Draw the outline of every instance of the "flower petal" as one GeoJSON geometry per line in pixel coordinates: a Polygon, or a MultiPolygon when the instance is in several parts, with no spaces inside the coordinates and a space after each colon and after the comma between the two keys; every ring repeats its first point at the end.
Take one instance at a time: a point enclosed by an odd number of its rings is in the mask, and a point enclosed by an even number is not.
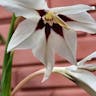
{"type": "MultiPolygon", "coordinates": [[[[32,50],[34,56],[38,58],[45,66],[46,68],[45,74],[43,80],[43,81],[47,80],[51,73],[55,62],[54,57],[55,59],[53,50],[52,46],[53,46],[51,42],[51,38],[50,35],[48,39],[46,43],[46,41],[45,32],[43,31],[44,38],[43,38],[41,42],[39,42],[38,46],[32,50]]],[[[41,33],[41,35],[42,35],[42,34],[41,33]]]]}
{"type": "Polygon", "coordinates": [[[46,0],[38,0],[40,1],[32,0],[15,0],[28,8],[39,9],[47,9],[48,8],[46,0]],[[42,5],[43,5],[43,6],[42,7],[42,5]]]}
{"type": "Polygon", "coordinates": [[[69,67],[54,67],[53,72],[55,72],[61,74],[65,76],[69,79],[73,81],[79,86],[86,90],[91,96],[95,96],[96,94],[96,75],[95,77],[92,73],[85,70],[78,70],[77,68],[77,71],[75,67],[75,70],[73,67],[75,66],[73,65],[69,67]]]}
{"type": "Polygon", "coordinates": [[[38,19],[40,18],[35,18],[37,17],[33,18],[32,20],[28,19],[25,20],[20,23],[13,35],[9,43],[7,51],[8,51],[8,52],[12,50],[19,45],[25,40],[31,36],[34,32],[37,25],[38,19]]]}
{"type": "Polygon", "coordinates": [[[46,44],[45,29],[44,27],[42,30],[38,30],[32,34],[26,39],[14,48],[15,50],[18,49],[32,49],[33,55],[38,59],[45,65],[46,69],[45,74],[43,80],[43,81],[47,80],[51,73],[54,65],[55,60],[54,62],[54,55],[51,42],[51,39],[50,36],[48,40],[46,44]]]}
{"type": "Polygon", "coordinates": [[[88,70],[89,71],[93,71],[91,72],[96,71],[96,64],[85,64],[83,65],[79,65],[78,68],[81,69],[88,70]]]}
{"type": "Polygon", "coordinates": [[[74,21],[70,22],[72,21],[66,23],[74,30],[77,31],[81,31],[89,33],[94,34],[96,33],[96,23],[92,24],[81,23],[79,22],[72,22],[74,21]]]}
{"type": "MultiPolygon", "coordinates": [[[[46,42],[44,30],[46,29],[42,28],[44,29],[40,30],[40,32],[36,32],[41,34],[43,38],[40,39],[42,40],[40,40],[38,45],[36,47],[32,49],[33,55],[39,59],[44,65],[45,63],[45,58],[46,46],[46,42]]],[[[34,38],[35,40],[36,43],[36,38],[34,38]]],[[[38,39],[38,36],[37,37],[38,39]]]]}
{"type": "Polygon", "coordinates": [[[16,16],[22,16],[26,18],[31,18],[33,15],[34,13],[34,16],[39,14],[33,9],[28,8],[20,5],[15,1],[11,0],[4,0],[6,1],[2,0],[0,2],[0,5],[4,7],[8,10],[16,14],[16,16]]]}
{"type": "Polygon", "coordinates": [[[64,39],[64,38],[57,34],[52,30],[52,32],[50,33],[52,33],[51,37],[53,46],[55,51],[60,55],[69,61],[70,63],[75,64],[76,64],[76,59],[73,54],[69,47],[66,43],[64,39]],[[57,43],[58,40],[59,43],[57,43]]]}
{"type": "Polygon", "coordinates": [[[69,15],[70,14],[75,14],[83,12],[90,10],[93,10],[93,8],[87,5],[82,4],[78,4],[78,5],[69,6],[63,7],[58,7],[49,9],[57,14],[69,15]]]}
{"type": "Polygon", "coordinates": [[[41,44],[45,36],[44,33],[44,29],[41,30],[38,30],[33,33],[27,38],[20,43],[15,47],[14,46],[14,50],[23,49],[33,49],[33,50],[38,46],[40,45],[40,42],[41,44]],[[37,39],[37,37],[38,37],[38,38],[37,39]]]}
{"type": "Polygon", "coordinates": [[[71,29],[67,30],[68,29],[63,29],[64,38],[66,43],[69,47],[71,51],[72,52],[74,57],[76,57],[76,53],[77,43],[77,39],[76,32],[75,31],[71,29]]]}
{"type": "Polygon", "coordinates": [[[84,65],[86,61],[87,62],[89,60],[93,59],[91,58],[96,58],[96,51],[94,52],[80,61],[76,64],[78,65],[81,66],[79,65],[84,65]]]}
{"type": "Polygon", "coordinates": [[[67,76],[69,74],[70,77],[71,75],[72,80],[79,86],[87,91],[91,96],[95,96],[96,94],[96,76],[94,76],[91,72],[84,70],[76,70],[78,71],[75,71],[71,72],[73,71],[68,71],[67,76]]]}
{"type": "Polygon", "coordinates": [[[51,43],[51,39],[52,41],[51,36],[49,36],[48,42],[47,47],[48,45],[47,49],[47,53],[46,51],[47,57],[46,61],[47,59],[46,64],[46,69],[45,74],[43,80],[43,82],[48,79],[51,74],[55,63],[55,58],[54,60],[55,56],[52,46],[53,48],[54,44],[51,43]]]}
{"type": "Polygon", "coordinates": [[[73,20],[84,23],[92,23],[90,24],[94,23],[93,24],[95,23],[96,25],[96,22],[89,13],[85,12],[82,12],[77,14],[73,14],[65,15],[68,17],[73,20]]]}

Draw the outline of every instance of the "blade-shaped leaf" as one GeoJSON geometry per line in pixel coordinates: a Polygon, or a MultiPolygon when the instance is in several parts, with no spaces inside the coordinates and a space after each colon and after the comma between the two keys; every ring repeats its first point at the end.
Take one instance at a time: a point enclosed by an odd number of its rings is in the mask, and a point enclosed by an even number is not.
{"type": "Polygon", "coordinates": [[[2,78],[1,83],[1,96],[10,96],[11,92],[11,75],[12,71],[11,73],[12,69],[12,65],[13,53],[7,53],[7,47],[10,40],[14,31],[14,26],[16,18],[14,14],[13,16],[10,28],[9,33],[8,39],[6,45],[4,57],[3,66],[2,78]]]}

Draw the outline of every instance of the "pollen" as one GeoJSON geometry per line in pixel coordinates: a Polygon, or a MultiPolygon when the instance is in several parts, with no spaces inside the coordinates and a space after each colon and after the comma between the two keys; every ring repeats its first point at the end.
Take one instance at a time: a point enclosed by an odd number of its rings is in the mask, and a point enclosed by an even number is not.
{"type": "Polygon", "coordinates": [[[46,24],[47,22],[50,26],[54,25],[52,24],[55,23],[54,19],[53,18],[53,14],[55,13],[51,12],[47,12],[43,17],[44,23],[46,24]]]}
{"type": "Polygon", "coordinates": [[[52,21],[53,19],[53,12],[49,12],[44,16],[46,21],[52,21]]]}
{"type": "Polygon", "coordinates": [[[65,22],[54,13],[49,11],[49,12],[46,13],[43,17],[44,23],[46,24],[47,23],[51,26],[53,26],[53,23],[57,24],[56,23],[62,27],[63,27],[68,30],[69,28],[69,26],[65,23],[67,22],[65,22]]]}

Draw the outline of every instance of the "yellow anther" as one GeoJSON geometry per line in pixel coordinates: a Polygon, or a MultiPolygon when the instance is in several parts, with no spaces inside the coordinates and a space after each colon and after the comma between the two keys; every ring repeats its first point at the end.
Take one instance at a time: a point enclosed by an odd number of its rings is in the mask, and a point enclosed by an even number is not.
{"type": "Polygon", "coordinates": [[[65,22],[60,18],[56,15],[54,14],[56,13],[50,12],[46,13],[46,15],[44,16],[44,20],[45,19],[48,24],[49,22],[49,25],[51,25],[55,22],[61,26],[68,30],[69,29],[70,29],[68,25],[65,23],[67,22],[65,22]]]}
{"type": "Polygon", "coordinates": [[[53,14],[52,16],[53,13],[52,12],[48,12],[45,16],[45,19],[48,20],[53,20],[53,14]]]}
{"type": "Polygon", "coordinates": [[[57,23],[61,26],[68,30],[69,29],[71,29],[69,27],[62,19],[55,15],[53,15],[53,18],[55,21],[57,23]]]}

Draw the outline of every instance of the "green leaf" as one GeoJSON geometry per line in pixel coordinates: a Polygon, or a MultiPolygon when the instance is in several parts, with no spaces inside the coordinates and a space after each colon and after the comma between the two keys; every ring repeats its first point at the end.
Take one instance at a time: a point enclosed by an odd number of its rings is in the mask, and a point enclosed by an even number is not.
{"type": "Polygon", "coordinates": [[[13,34],[14,30],[14,26],[16,18],[14,14],[13,15],[10,28],[8,38],[6,45],[4,57],[3,66],[2,76],[1,83],[1,96],[10,96],[11,92],[11,79],[12,67],[13,53],[11,52],[7,53],[7,47],[10,40],[13,34]]]}

